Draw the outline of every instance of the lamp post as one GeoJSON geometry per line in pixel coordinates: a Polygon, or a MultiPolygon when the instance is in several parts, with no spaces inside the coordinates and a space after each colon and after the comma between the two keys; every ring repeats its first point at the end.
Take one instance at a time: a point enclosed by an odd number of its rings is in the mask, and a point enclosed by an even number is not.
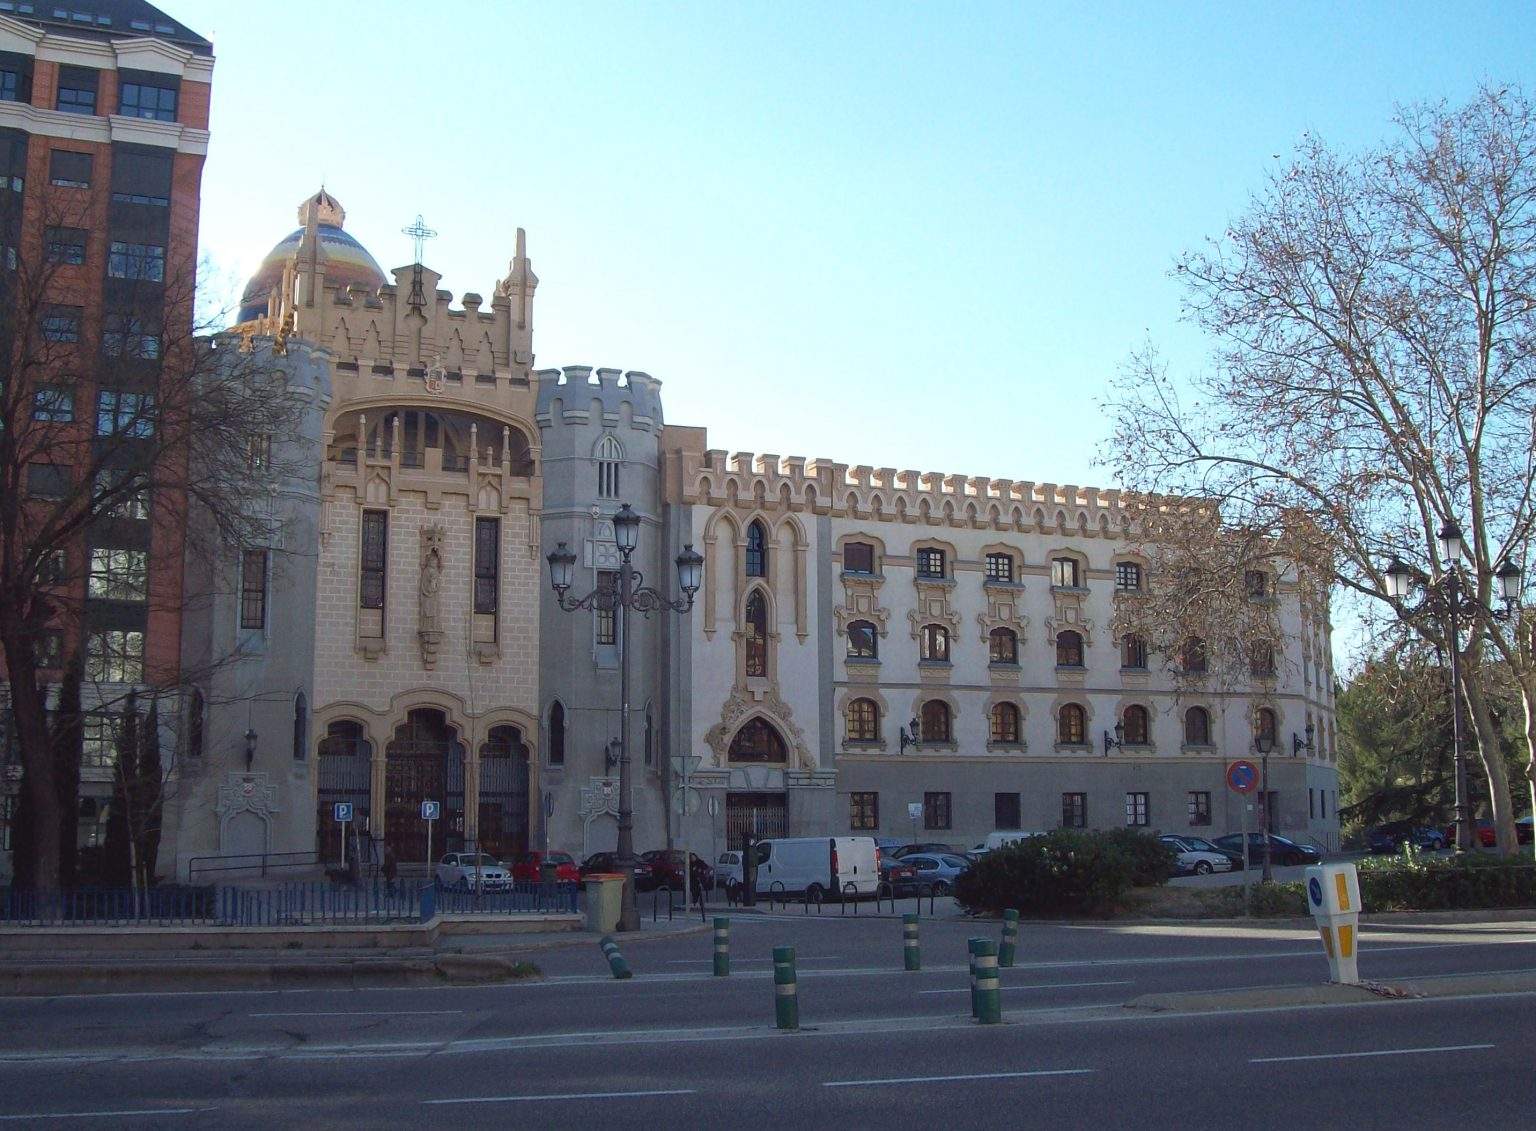
{"type": "Polygon", "coordinates": [[[675,560],[682,598],[670,599],[654,588],[643,585],[644,575],[631,564],[638,542],[641,517],[625,502],[614,517],[615,542],[621,558],[618,587],[603,583],[583,597],[568,597],[576,556],[562,540],[547,557],[552,585],[560,608],[568,612],[592,609],[614,613],[619,656],[621,712],[619,742],[619,808],[617,854],[619,868],[625,879],[618,930],[631,931],[639,928],[639,916],[635,900],[631,781],[629,743],[629,683],[628,640],[629,614],[668,610],[685,613],[690,610],[699,587],[703,558],[688,543],[675,560]]]}
{"type": "Polygon", "coordinates": [[[253,729],[248,728],[244,736],[245,745],[244,749],[246,768],[247,773],[252,772],[258,737],[253,729]]]}
{"type": "Polygon", "coordinates": [[[1255,734],[1254,743],[1261,760],[1260,795],[1260,809],[1264,841],[1262,881],[1268,883],[1272,881],[1272,860],[1270,798],[1268,787],[1268,757],[1274,745],[1274,736],[1266,731],[1262,730],[1255,734]]]}
{"type": "Polygon", "coordinates": [[[1116,722],[1113,735],[1107,730],[1103,734],[1103,754],[1106,758],[1112,748],[1125,746],[1125,728],[1124,721],[1116,722]]]}
{"type": "Polygon", "coordinates": [[[1465,853],[1472,849],[1472,822],[1462,727],[1460,680],[1460,619],[1486,616],[1503,622],[1511,617],[1520,592],[1522,570],[1506,557],[1493,573],[1503,609],[1491,609],[1463,585],[1459,565],[1466,552],[1461,532],[1454,520],[1447,519],[1439,531],[1437,541],[1444,572],[1440,577],[1423,575],[1396,557],[1384,569],[1388,594],[1400,619],[1408,622],[1426,611],[1445,620],[1451,671],[1452,729],[1456,819],[1456,853],[1465,853]],[[1422,583],[1426,594],[1415,606],[1406,603],[1415,581],[1422,583]]]}
{"type": "Polygon", "coordinates": [[[921,749],[919,723],[917,718],[913,716],[906,728],[898,728],[900,754],[903,754],[909,745],[917,749],[921,749]]]}

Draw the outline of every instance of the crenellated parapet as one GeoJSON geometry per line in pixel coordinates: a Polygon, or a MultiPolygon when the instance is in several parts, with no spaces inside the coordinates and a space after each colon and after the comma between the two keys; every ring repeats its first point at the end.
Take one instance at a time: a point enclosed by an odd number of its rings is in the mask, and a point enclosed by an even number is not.
{"type": "Polygon", "coordinates": [[[845,464],[829,460],[709,449],[705,452],[675,451],[669,457],[678,463],[668,482],[678,485],[679,497],[667,501],[698,505],[748,507],[769,511],[803,511],[834,516],[945,527],[1006,530],[1097,537],[1123,537],[1127,521],[1120,490],[845,464]]]}
{"type": "Polygon", "coordinates": [[[643,372],[585,366],[567,366],[536,371],[537,391],[536,424],[543,429],[556,422],[575,424],[597,423],[608,428],[623,426],[659,434],[663,424],[661,381],[643,372]]]}

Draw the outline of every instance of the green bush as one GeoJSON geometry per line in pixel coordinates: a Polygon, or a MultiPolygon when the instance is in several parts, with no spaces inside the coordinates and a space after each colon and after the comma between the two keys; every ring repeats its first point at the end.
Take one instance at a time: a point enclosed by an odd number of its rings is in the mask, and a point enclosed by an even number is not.
{"type": "Polygon", "coordinates": [[[1110,911],[1124,891],[1138,883],[1162,883],[1173,870],[1172,854],[1152,836],[1128,830],[1089,833],[1059,830],[990,851],[957,879],[954,896],[963,908],[972,913],[997,913],[1010,908],[1029,914],[1099,913],[1110,911]]]}
{"type": "Polygon", "coordinates": [[[1536,866],[1526,861],[1479,854],[1448,858],[1429,856],[1410,851],[1398,856],[1365,859],[1359,866],[1362,905],[1365,911],[1423,910],[1453,910],[1536,906],[1536,866]]]}

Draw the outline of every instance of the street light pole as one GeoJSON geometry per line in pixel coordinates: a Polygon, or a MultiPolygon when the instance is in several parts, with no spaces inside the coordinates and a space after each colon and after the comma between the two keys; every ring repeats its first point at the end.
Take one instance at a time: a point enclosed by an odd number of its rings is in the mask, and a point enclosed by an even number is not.
{"type": "Polygon", "coordinates": [[[601,584],[582,598],[568,597],[576,556],[562,540],[547,558],[558,605],[567,613],[589,608],[614,613],[620,672],[619,807],[616,853],[624,884],[618,930],[631,931],[639,929],[639,915],[635,898],[631,764],[629,736],[629,614],[668,610],[683,613],[690,611],[700,583],[703,559],[688,543],[675,560],[682,597],[674,600],[643,584],[643,574],[632,566],[632,556],[637,546],[641,517],[625,502],[613,518],[615,543],[621,558],[617,591],[611,584],[601,584]]]}
{"type": "Polygon", "coordinates": [[[1472,821],[1462,731],[1462,717],[1460,683],[1460,657],[1458,612],[1462,596],[1458,573],[1453,569],[1445,579],[1451,678],[1453,762],[1456,821],[1456,852],[1461,855],[1472,850],[1472,821]]]}
{"type": "Polygon", "coordinates": [[[1255,736],[1255,743],[1261,756],[1260,799],[1260,811],[1262,823],[1263,847],[1263,859],[1262,882],[1267,883],[1272,882],[1272,859],[1270,797],[1268,786],[1268,758],[1274,743],[1272,735],[1261,732],[1255,736]]]}

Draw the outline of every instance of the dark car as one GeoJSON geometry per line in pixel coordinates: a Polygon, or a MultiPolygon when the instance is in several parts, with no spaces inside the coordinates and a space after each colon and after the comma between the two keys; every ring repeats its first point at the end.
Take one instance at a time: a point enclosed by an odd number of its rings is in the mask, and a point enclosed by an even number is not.
{"type": "Polygon", "coordinates": [[[1393,821],[1367,830],[1365,837],[1367,849],[1374,854],[1393,854],[1402,851],[1404,847],[1410,844],[1421,850],[1438,850],[1446,847],[1445,835],[1438,829],[1428,826],[1416,825],[1407,821],[1393,821]]]}
{"type": "MultiPolygon", "coordinates": [[[[580,865],[580,874],[583,879],[594,873],[620,874],[617,852],[600,852],[588,856],[580,865]]],[[[650,864],[642,859],[636,857],[633,870],[636,891],[649,891],[656,887],[650,864]]]]}
{"type": "Polygon", "coordinates": [[[904,844],[897,848],[892,849],[889,854],[893,859],[899,859],[917,853],[941,853],[954,855],[959,853],[955,847],[947,843],[929,842],[920,842],[904,844]]]}
{"type": "MultiPolygon", "coordinates": [[[[658,849],[645,853],[641,858],[650,866],[654,887],[667,887],[680,893],[684,887],[682,872],[682,853],[681,849],[665,850],[658,849]]],[[[714,870],[708,863],[695,854],[690,853],[691,884],[695,890],[710,891],[714,886],[714,870]]]]}
{"type": "MultiPolygon", "coordinates": [[[[1322,857],[1321,852],[1313,846],[1300,844],[1278,835],[1269,834],[1271,864],[1280,866],[1309,865],[1319,863],[1322,857]]],[[[1250,866],[1261,866],[1264,858],[1265,833],[1251,831],[1248,835],[1250,866]]],[[[1243,835],[1236,833],[1217,838],[1214,842],[1220,850],[1241,855],[1243,848],[1243,835]]]]}
{"type": "Polygon", "coordinates": [[[1225,848],[1204,837],[1186,834],[1178,834],[1178,838],[1194,850],[1213,852],[1226,856],[1233,861],[1234,869],[1242,870],[1242,857],[1240,841],[1235,849],[1225,848]]]}
{"type": "Polygon", "coordinates": [[[879,863],[881,881],[891,884],[891,894],[898,897],[914,893],[917,889],[918,875],[915,867],[892,857],[882,854],[879,863]]]}

